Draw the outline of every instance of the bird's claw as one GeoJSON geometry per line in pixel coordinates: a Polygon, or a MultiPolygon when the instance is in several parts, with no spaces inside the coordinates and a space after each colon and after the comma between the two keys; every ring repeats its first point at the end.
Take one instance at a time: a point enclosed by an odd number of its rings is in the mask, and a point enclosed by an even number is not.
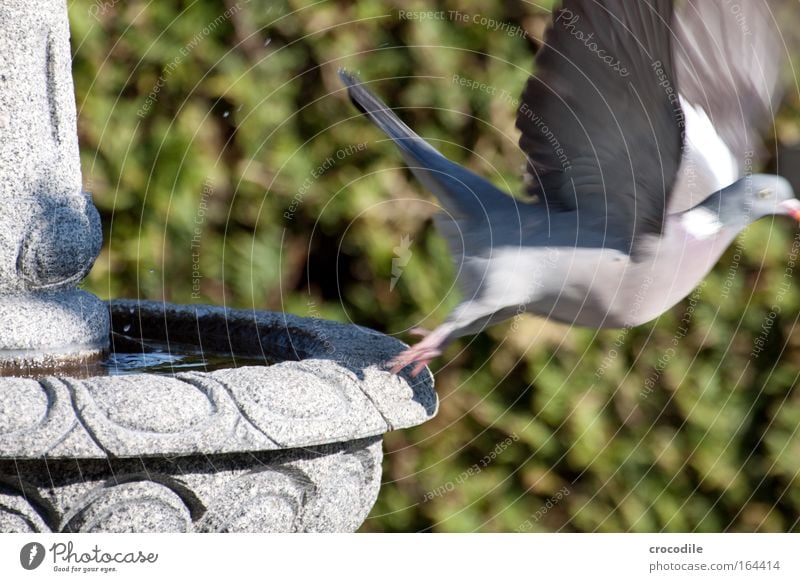
{"type": "Polygon", "coordinates": [[[415,377],[434,359],[442,355],[443,350],[449,341],[450,327],[446,326],[440,326],[432,331],[417,327],[410,330],[409,333],[424,338],[414,346],[408,348],[396,356],[387,364],[392,373],[396,374],[411,365],[415,365],[411,371],[411,376],[415,377]]]}
{"type": "Polygon", "coordinates": [[[409,348],[398,355],[389,362],[390,370],[392,373],[397,374],[409,365],[416,364],[411,371],[411,376],[416,377],[434,358],[439,357],[442,353],[440,349],[432,347],[424,346],[422,341],[421,343],[409,348]]]}

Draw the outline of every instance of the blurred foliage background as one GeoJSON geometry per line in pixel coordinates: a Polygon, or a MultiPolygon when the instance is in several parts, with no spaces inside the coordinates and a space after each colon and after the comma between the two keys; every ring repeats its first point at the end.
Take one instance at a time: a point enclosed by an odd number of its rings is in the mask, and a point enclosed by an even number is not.
{"type": "MultiPolygon", "coordinates": [[[[404,167],[397,151],[347,102],[335,73],[341,65],[356,70],[420,133],[451,157],[511,192],[521,192],[521,155],[514,126],[516,103],[554,3],[445,0],[436,2],[212,0],[159,3],[142,0],[71,0],[70,5],[83,177],[103,216],[106,244],[85,286],[102,297],[133,297],[283,311],[360,324],[406,339],[409,327],[437,325],[458,301],[450,257],[431,220],[436,204],[404,167]],[[457,85],[454,74],[497,88],[497,93],[457,85]],[[442,17],[407,19],[399,11],[442,11],[442,17]],[[393,282],[393,258],[407,263],[393,282]],[[488,19],[508,26],[494,31],[488,19]]],[[[656,322],[631,330],[601,332],[555,325],[527,315],[456,343],[434,366],[441,405],[439,415],[424,426],[387,435],[384,484],[365,531],[800,531],[800,423],[798,291],[793,274],[800,239],[794,226],[778,218],[754,224],[728,252],[700,290],[656,322]]],[[[799,139],[797,89],[792,85],[775,135],[789,149],[799,139]]]]}

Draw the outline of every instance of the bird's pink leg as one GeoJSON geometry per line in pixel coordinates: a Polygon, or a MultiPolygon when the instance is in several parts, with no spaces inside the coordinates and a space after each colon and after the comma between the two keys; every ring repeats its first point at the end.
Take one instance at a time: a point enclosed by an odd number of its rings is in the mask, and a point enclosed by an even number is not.
{"type": "Polygon", "coordinates": [[[450,325],[443,325],[430,332],[416,328],[410,332],[424,337],[420,342],[402,352],[389,362],[392,373],[398,373],[409,365],[415,364],[410,376],[415,377],[435,358],[441,355],[443,348],[447,345],[452,329],[450,325]]]}

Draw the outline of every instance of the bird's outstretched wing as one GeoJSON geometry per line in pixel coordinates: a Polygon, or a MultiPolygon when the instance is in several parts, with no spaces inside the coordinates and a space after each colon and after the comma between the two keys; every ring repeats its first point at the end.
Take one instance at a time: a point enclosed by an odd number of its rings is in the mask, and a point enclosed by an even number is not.
{"type": "Polygon", "coordinates": [[[760,135],[771,122],[781,94],[780,72],[783,60],[781,35],[777,24],[782,15],[783,3],[772,0],[743,0],[734,4],[728,0],[685,0],[676,7],[674,48],[676,73],[682,96],[692,111],[687,110],[687,116],[700,117],[688,125],[687,146],[680,185],[670,203],[670,212],[680,212],[701,201],[703,197],[739,179],[756,164],[764,151],[760,135]]]}
{"type": "Polygon", "coordinates": [[[675,82],[671,35],[672,1],[666,0],[566,0],[555,15],[544,45],[536,57],[536,68],[523,93],[517,116],[517,127],[521,130],[520,146],[528,157],[529,193],[543,200],[551,210],[578,210],[579,214],[606,221],[609,231],[632,241],[636,236],[661,233],[667,200],[680,164],[682,141],[682,112],[675,82]]]}

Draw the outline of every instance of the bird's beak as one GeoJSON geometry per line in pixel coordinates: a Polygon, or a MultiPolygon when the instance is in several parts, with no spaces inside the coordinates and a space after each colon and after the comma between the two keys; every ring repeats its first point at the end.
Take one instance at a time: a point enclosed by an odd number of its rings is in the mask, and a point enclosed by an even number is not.
{"type": "Polygon", "coordinates": [[[790,199],[779,203],[784,212],[789,216],[790,216],[797,221],[800,222],[800,200],[794,199],[790,199]]]}

